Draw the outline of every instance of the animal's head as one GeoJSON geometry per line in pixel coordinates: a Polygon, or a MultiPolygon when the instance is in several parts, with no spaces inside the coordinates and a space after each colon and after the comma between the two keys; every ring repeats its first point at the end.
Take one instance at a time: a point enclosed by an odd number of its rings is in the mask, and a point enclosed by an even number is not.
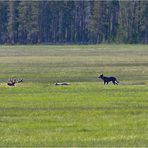
{"type": "Polygon", "coordinates": [[[102,73],[99,77],[98,75],[98,78],[102,78],[103,76],[103,74],[102,73]]]}

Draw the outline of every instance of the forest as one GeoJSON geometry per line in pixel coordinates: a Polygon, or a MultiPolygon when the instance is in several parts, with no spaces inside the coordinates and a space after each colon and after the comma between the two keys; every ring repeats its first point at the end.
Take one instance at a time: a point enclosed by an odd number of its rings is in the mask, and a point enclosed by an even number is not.
{"type": "Polygon", "coordinates": [[[137,43],[148,43],[148,1],[133,0],[129,1],[112,0],[110,1],[61,1],[46,1],[48,0],[40,1],[13,1],[0,1],[0,44],[88,44],[111,43],[126,43],[130,44],[137,43]]]}

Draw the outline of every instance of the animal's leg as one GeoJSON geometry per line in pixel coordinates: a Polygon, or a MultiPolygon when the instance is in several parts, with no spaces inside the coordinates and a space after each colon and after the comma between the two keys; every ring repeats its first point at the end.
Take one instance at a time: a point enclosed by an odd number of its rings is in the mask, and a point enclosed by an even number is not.
{"type": "Polygon", "coordinates": [[[115,83],[117,86],[119,82],[116,80],[115,79],[115,83]]]}
{"type": "Polygon", "coordinates": [[[119,85],[117,84],[119,83],[115,82],[116,85],[119,85]]]}
{"type": "Polygon", "coordinates": [[[111,82],[115,85],[116,84],[115,81],[113,81],[111,82]]]}
{"type": "Polygon", "coordinates": [[[116,83],[120,83],[119,82],[116,78],[115,82],[116,80],[116,83]]]}

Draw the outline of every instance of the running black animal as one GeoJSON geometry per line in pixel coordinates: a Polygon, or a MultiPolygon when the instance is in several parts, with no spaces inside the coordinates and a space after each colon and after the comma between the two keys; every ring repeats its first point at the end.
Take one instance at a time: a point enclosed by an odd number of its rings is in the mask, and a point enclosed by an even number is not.
{"type": "Polygon", "coordinates": [[[108,84],[111,80],[114,85],[116,84],[117,86],[119,82],[115,77],[109,76],[111,77],[105,76],[102,74],[99,76],[97,77],[101,79],[104,81],[104,85],[107,84],[108,86],[108,84]]]}

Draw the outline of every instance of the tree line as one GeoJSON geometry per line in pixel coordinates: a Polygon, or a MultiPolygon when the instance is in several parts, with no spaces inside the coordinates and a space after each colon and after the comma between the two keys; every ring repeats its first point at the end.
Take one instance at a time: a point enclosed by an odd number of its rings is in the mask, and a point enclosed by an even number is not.
{"type": "Polygon", "coordinates": [[[49,1],[46,0],[42,1],[13,1],[0,1],[0,44],[53,44],[86,44],[109,43],[148,43],[148,1],[142,1],[138,0],[126,1],[115,0],[107,1],[49,1]]]}

